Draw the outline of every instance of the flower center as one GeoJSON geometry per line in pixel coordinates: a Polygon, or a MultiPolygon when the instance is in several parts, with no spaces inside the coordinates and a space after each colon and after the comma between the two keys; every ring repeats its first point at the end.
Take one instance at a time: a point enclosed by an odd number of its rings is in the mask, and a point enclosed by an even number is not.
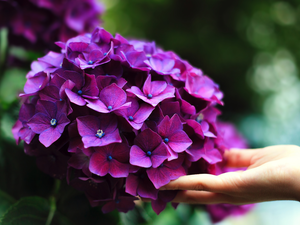
{"type": "Polygon", "coordinates": [[[196,120],[198,123],[202,122],[203,118],[204,120],[204,116],[201,112],[197,117],[196,120]]]}
{"type": "Polygon", "coordinates": [[[164,142],[167,143],[169,142],[169,139],[168,138],[164,138],[164,142]]]}
{"type": "Polygon", "coordinates": [[[108,54],[106,53],[102,54],[105,56],[108,54]]]}
{"type": "Polygon", "coordinates": [[[53,119],[50,120],[50,125],[53,126],[53,127],[57,125],[57,120],[53,118],[53,119]]]}
{"type": "Polygon", "coordinates": [[[107,158],[108,161],[111,161],[113,159],[111,155],[108,155],[107,158]]]}
{"type": "Polygon", "coordinates": [[[105,135],[104,131],[100,129],[96,131],[98,132],[95,134],[96,137],[101,138],[105,135]]]}
{"type": "Polygon", "coordinates": [[[77,94],[78,92],[78,95],[82,95],[83,91],[82,93],[82,90],[78,90],[77,94]]]}
{"type": "Polygon", "coordinates": [[[151,99],[153,97],[152,94],[149,94],[148,93],[147,98],[151,99]]]}
{"type": "Polygon", "coordinates": [[[117,204],[119,204],[120,200],[118,199],[116,199],[115,202],[117,204]]]}
{"type": "Polygon", "coordinates": [[[88,63],[88,65],[92,65],[94,62],[91,60],[89,60],[88,63]]]}
{"type": "Polygon", "coordinates": [[[133,121],[133,117],[131,116],[129,116],[128,119],[129,121],[133,121]]]}
{"type": "Polygon", "coordinates": [[[108,106],[107,108],[108,110],[112,110],[112,106],[108,106]]]}
{"type": "Polygon", "coordinates": [[[151,156],[152,154],[152,152],[151,151],[147,151],[146,154],[147,156],[151,156]]]}

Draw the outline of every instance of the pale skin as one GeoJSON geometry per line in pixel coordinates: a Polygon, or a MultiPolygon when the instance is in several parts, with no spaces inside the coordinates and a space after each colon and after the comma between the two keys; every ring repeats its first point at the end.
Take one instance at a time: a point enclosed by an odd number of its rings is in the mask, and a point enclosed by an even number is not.
{"type": "Polygon", "coordinates": [[[233,149],[229,151],[225,151],[224,157],[228,160],[227,167],[246,168],[246,170],[241,170],[234,172],[228,172],[217,176],[208,174],[191,175],[183,176],[161,188],[161,190],[182,190],[177,195],[173,202],[181,202],[193,204],[214,204],[218,203],[243,204],[253,203],[276,200],[295,200],[300,201],[300,147],[292,145],[280,145],[257,149],[253,149],[241,150],[233,149]]]}

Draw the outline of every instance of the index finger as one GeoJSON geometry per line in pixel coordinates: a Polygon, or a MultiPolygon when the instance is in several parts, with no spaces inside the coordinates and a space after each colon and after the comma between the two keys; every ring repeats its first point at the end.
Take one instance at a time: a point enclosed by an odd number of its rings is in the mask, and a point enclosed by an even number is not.
{"type": "Polygon", "coordinates": [[[160,190],[196,190],[213,192],[218,193],[226,193],[231,192],[238,191],[241,183],[240,174],[241,172],[235,171],[237,172],[230,172],[219,175],[218,176],[209,174],[188,175],[180,177],[179,178],[160,188],[160,190]]]}

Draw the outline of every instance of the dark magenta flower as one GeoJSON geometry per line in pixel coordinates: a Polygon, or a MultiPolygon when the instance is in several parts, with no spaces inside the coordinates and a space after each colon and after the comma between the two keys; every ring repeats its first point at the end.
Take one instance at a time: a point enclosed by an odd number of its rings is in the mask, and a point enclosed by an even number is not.
{"type": "Polygon", "coordinates": [[[89,170],[90,158],[91,156],[94,152],[94,150],[90,148],[87,149],[83,148],[83,150],[77,148],[75,154],[74,153],[68,161],[68,165],[76,169],[81,170],[87,176],[91,177],[92,175],[91,171],[89,170]]]}
{"type": "Polygon", "coordinates": [[[126,180],[126,187],[125,191],[130,194],[134,196],[138,196],[137,195],[144,198],[157,199],[158,190],[156,189],[148,177],[146,170],[139,170],[137,173],[133,174],[129,174],[129,175],[126,180]]]}
{"type": "Polygon", "coordinates": [[[143,86],[143,91],[141,91],[138,87],[134,86],[133,86],[129,89],[127,89],[127,92],[129,92],[135,95],[142,100],[147,103],[150,104],[155,107],[156,105],[165,99],[175,97],[174,95],[175,91],[175,88],[169,85],[164,81],[155,81],[151,82],[151,75],[149,75],[146,80],[143,86]]]}
{"type": "Polygon", "coordinates": [[[59,40],[62,41],[66,41],[73,36],[85,33],[90,31],[100,24],[99,17],[104,11],[104,6],[95,0],[77,0],[73,1],[65,0],[58,1],[42,0],[16,0],[12,1],[0,1],[0,12],[1,18],[0,27],[8,27],[10,42],[15,45],[20,45],[26,48],[34,48],[42,51],[44,50],[55,49],[54,42],[59,40]]]}
{"type": "Polygon", "coordinates": [[[140,106],[136,99],[132,98],[132,99],[127,100],[131,102],[131,103],[130,107],[124,109],[118,109],[116,113],[119,115],[123,116],[126,120],[134,129],[139,130],[143,125],[145,120],[147,119],[154,109],[151,105],[143,103],[140,106]]]}
{"type": "Polygon", "coordinates": [[[18,138],[17,139],[21,138],[20,139],[24,140],[25,143],[29,144],[32,140],[36,134],[36,133],[32,131],[32,129],[28,126],[28,122],[33,116],[35,112],[35,108],[34,104],[28,104],[26,103],[21,106],[19,120],[17,120],[21,122],[21,126],[20,124],[19,129],[16,130],[18,138]]]}
{"type": "Polygon", "coordinates": [[[125,144],[121,144],[117,143],[115,144],[107,145],[102,147],[98,147],[94,148],[96,150],[95,151],[92,155],[90,161],[89,169],[92,173],[97,175],[100,176],[106,176],[104,175],[109,174],[113,177],[118,178],[123,177],[127,177],[129,173],[129,148],[130,147],[125,144]]]}
{"type": "Polygon", "coordinates": [[[219,89],[218,85],[215,84],[209,77],[200,75],[188,75],[186,81],[185,86],[185,90],[191,95],[208,101],[215,102],[220,104],[224,104],[221,101],[223,94],[219,89]]]}
{"type": "Polygon", "coordinates": [[[66,125],[70,123],[70,121],[67,117],[66,114],[59,105],[54,104],[56,103],[45,101],[38,101],[36,108],[36,114],[28,121],[28,125],[31,129],[35,133],[39,134],[39,141],[46,147],[48,147],[58,139],[62,134],[66,125]]]}
{"type": "Polygon", "coordinates": [[[165,161],[156,168],[152,167],[147,170],[147,173],[149,178],[155,187],[156,188],[158,189],[163,186],[167,184],[172,180],[174,180],[182,176],[186,175],[186,172],[182,165],[184,157],[180,157],[176,159],[171,161],[165,161]]]}
{"type": "Polygon", "coordinates": [[[161,163],[169,157],[169,152],[168,154],[167,148],[163,143],[161,137],[156,133],[149,129],[147,129],[143,131],[136,137],[135,142],[135,144],[131,147],[130,152],[130,164],[141,167],[146,168],[153,167],[155,168],[161,165],[161,163]]]}
{"type": "MultiPolygon", "coordinates": [[[[154,212],[158,215],[164,210],[168,202],[171,202],[176,196],[178,192],[177,190],[173,191],[159,191],[158,194],[158,198],[154,200],[151,201],[152,209],[153,207],[154,212]]],[[[172,206],[175,208],[173,204],[172,202],[172,206]]]]}
{"type": "Polygon", "coordinates": [[[126,108],[130,107],[131,103],[130,102],[126,102],[127,98],[126,92],[119,87],[114,83],[106,87],[100,92],[99,99],[95,100],[86,100],[88,104],[87,106],[92,109],[98,112],[105,113],[109,113],[115,110],[125,109],[126,108]]]}
{"type": "Polygon", "coordinates": [[[92,147],[104,146],[113,143],[121,143],[122,141],[119,132],[117,128],[117,122],[114,117],[107,114],[100,114],[102,115],[98,117],[90,115],[86,116],[78,117],[77,119],[78,131],[82,138],[82,142],[83,142],[85,148],[92,147]]]}
{"type": "Polygon", "coordinates": [[[132,196],[128,194],[126,195],[122,195],[115,198],[115,199],[108,202],[102,207],[102,212],[104,213],[108,213],[116,209],[120,212],[126,213],[127,212],[135,207],[135,205],[134,201],[139,199],[137,198],[132,196]]]}
{"type": "Polygon", "coordinates": [[[183,130],[183,125],[178,115],[174,113],[174,115],[171,119],[167,116],[164,117],[164,118],[158,126],[158,132],[161,136],[164,142],[168,147],[169,152],[171,155],[171,159],[177,158],[178,156],[177,152],[178,153],[185,151],[192,143],[192,141],[188,136],[183,130]]]}

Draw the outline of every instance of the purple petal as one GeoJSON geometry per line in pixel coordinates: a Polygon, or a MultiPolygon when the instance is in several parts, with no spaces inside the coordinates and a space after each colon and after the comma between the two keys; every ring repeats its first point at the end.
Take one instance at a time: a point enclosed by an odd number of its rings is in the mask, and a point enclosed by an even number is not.
{"type": "Polygon", "coordinates": [[[42,132],[39,136],[39,141],[46,147],[48,147],[57,140],[58,140],[61,135],[57,129],[52,127],[49,127],[48,129],[42,132]]]}
{"type": "Polygon", "coordinates": [[[127,164],[125,164],[113,159],[111,162],[110,169],[110,171],[109,172],[111,176],[116,178],[127,177],[129,173],[129,165],[127,164]]]}
{"type": "Polygon", "coordinates": [[[88,107],[98,112],[105,113],[109,113],[112,111],[108,110],[108,108],[102,101],[98,100],[86,100],[87,104],[88,102],[87,107],[88,107]]]}
{"type": "Polygon", "coordinates": [[[91,157],[89,166],[89,170],[94,174],[98,175],[99,176],[104,176],[108,173],[110,168],[110,164],[107,160],[107,155],[101,152],[95,152],[91,157]]]}
{"type": "Polygon", "coordinates": [[[27,94],[33,94],[37,92],[45,87],[49,80],[49,76],[45,73],[43,72],[39,72],[32,77],[28,78],[24,87],[24,92],[27,94]]]}
{"type": "Polygon", "coordinates": [[[146,154],[142,149],[135,145],[133,145],[130,150],[130,164],[142,167],[147,168],[151,167],[152,163],[150,157],[146,155],[146,154]]]}
{"type": "Polygon", "coordinates": [[[77,125],[79,134],[83,137],[84,136],[95,136],[96,133],[100,126],[100,122],[98,118],[94,116],[82,116],[84,117],[79,117],[75,120],[77,120],[77,125]]]}
{"type": "Polygon", "coordinates": [[[126,178],[125,190],[127,194],[128,193],[132,195],[132,196],[136,196],[137,194],[137,190],[139,182],[138,177],[132,174],[128,174],[130,175],[126,178]]]}
{"type": "Polygon", "coordinates": [[[149,178],[155,187],[157,189],[158,189],[163,186],[169,183],[170,182],[170,178],[169,174],[166,169],[159,167],[157,168],[151,168],[147,170],[147,173],[149,178]]]}
{"type": "Polygon", "coordinates": [[[168,151],[166,146],[163,142],[152,152],[151,159],[153,168],[156,168],[162,164],[164,160],[165,161],[169,156],[168,151]]]}
{"type": "Polygon", "coordinates": [[[110,85],[102,90],[100,94],[99,99],[107,106],[111,106],[112,108],[113,109],[120,106],[126,102],[127,95],[126,94],[124,90],[123,90],[114,83],[110,85]]]}
{"type": "Polygon", "coordinates": [[[169,142],[167,143],[173,151],[178,152],[176,153],[182,152],[188,148],[192,143],[192,141],[188,136],[183,130],[180,130],[170,136],[169,137],[169,142]]]}
{"type": "Polygon", "coordinates": [[[42,113],[37,113],[29,120],[28,125],[32,130],[34,132],[38,134],[39,134],[46,130],[50,127],[51,127],[50,122],[51,118],[49,116],[42,113]]]}
{"type": "Polygon", "coordinates": [[[65,89],[65,92],[71,102],[75,104],[80,106],[84,106],[86,103],[86,101],[79,95],[68,89],[65,89]]]}

